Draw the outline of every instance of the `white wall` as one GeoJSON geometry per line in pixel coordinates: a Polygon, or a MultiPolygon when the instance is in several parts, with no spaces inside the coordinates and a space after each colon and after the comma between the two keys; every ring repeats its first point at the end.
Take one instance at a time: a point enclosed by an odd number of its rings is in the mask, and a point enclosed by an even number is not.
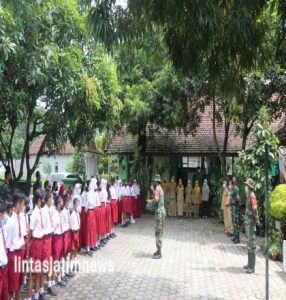
{"type": "MultiPolygon", "coordinates": [[[[48,174],[45,174],[43,168],[43,163],[46,161],[50,162],[51,166],[52,166],[51,173],[55,173],[56,171],[56,165],[58,165],[58,172],[66,172],[66,167],[68,163],[68,161],[72,159],[72,154],[63,154],[61,155],[49,156],[45,156],[41,157],[39,163],[38,167],[35,172],[39,170],[42,175],[42,177],[49,177],[48,174]]],[[[18,173],[20,168],[20,160],[15,161],[15,167],[16,173],[18,173]]],[[[37,155],[30,155],[30,165],[31,165],[35,162],[36,156],[37,155]]],[[[26,174],[26,169],[24,166],[24,177],[26,174]]]]}
{"type": "Polygon", "coordinates": [[[97,166],[97,155],[91,153],[87,153],[86,156],[86,171],[87,179],[90,179],[91,177],[96,175],[98,171],[97,166]]]}

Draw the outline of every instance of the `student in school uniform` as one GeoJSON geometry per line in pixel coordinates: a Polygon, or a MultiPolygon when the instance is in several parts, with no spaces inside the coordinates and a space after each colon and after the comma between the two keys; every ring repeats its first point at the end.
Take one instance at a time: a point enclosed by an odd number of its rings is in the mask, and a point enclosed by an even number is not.
{"type": "MultiPolygon", "coordinates": [[[[25,205],[24,209],[20,212],[20,217],[22,224],[24,240],[23,253],[23,260],[24,260],[28,261],[29,257],[28,244],[28,237],[30,229],[29,226],[29,218],[27,213],[29,208],[29,203],[30,201],[28,197],[26,197],[25,200],[25,205]]],[[[27,287],[28,281],[27,283],[27,278],[26,274],[28,270],[23,270],[23,284],[24,286],[22,290],[23,292],[27,292],[28,290],[28,285],[27,287]]]]}
{"type": "Polygon", "coordinates": [[[88,187],[87,183],[82,184],[80,202],[81,208],[80,218],[81,222],[80,233],[80,237],[81,247],[85,245],[86,245],[86,223],[87,213],[86,209],[87,203],[87,197],[88,187]]]}
{"type": "MultiPolygon", "coordinates": [[[[132,204],[131,189],[132,183],[130,179],[127,183],[126,188],[126,195],[127,201],[126,205],[127,205],[126,211],[127,217],[127,224],[129,225],[131,222],[132,208],[132,204]]],[[[132,223],[134,223],[133,220],[132,223]]]]}
{"type": "Polygon", "coordinates": [[[45,222],[44,217],[42,212],[42,208],[44,204],[45,193],[43,189],[37,189],[34,194],[33,200],[34,204],[34,209],[31,216],[30,221],[29,243],[30,245],[30,258],[32,259],[31,270],[31,276],[29,282],[28,300],[32,300],[32,294],[33,284],[35,290],[33,299],[45,299],[45,295],[44,291],[40,288],[42,284],[43,280],[43,240],[45,233],[45,222]]]}
{"type": "Polygon", "coordinates": [[[68,278],[73,278],[75,274],[71,271],[70,266],[69,257],[70,259],[71,245],[71,218],[70,214],[71,200],[70,196],[67,193],[64,197],[64,206],[62,212],[61,211],[62,216],[63,228],[63,255],[65,259],[65,268],[63,268],[62,273],[62,277],[66,276],[68,278]]]}
{"type": "Polygon", "coordinates": [[[135,223],[135,217],[137,216],[137,212],[136,197],[137,197],[135,184],[134,180],[133,182],[131,181],[130,189],[131,199],[132,210],[130,218],[130,221],[131,223],[135,223]]]}
{"type": "Polygon", "coordinates": [[[104,245],[100,243],[101,241],[101,236],[103,229],[103,211],[101,207],[100,191],[101,187],[100,186],[100,182],[98,181],[96,185],[96,188],[94,196],[95,204],[95,211],[94,209],[96,228],[96,246],[93,250],[97,251],[101,249],[101,246],[104,245]]]}
{"type": "Polygon", "coordinates": [[[112,232],[111,236],[112,238],[116,237],[116,235],[114,229],[115,224],[119,223],[118,222],[118,197],[116,191],[116,187],[115,189],[116,184],[115,179],[112,180],[112,184],[110,187],[110,194],[111,202],[110,200],[111,205],[112,217],[112,232]]]}
{"type": "Polygon", "coordinates": [[[108,203],[107,182],[105,179],[102,179],[100,183],[101,188],[100,192],[101,208],[103,212],[103,227],[102,231],[101,244],[107,244],[108,240],[108,232],[110,227],[109,224],[109,212],[108,203]]]}
{"type": "Polygon", "coordinates": [[[97,229],[96,231],[95,212],[95,200],[94,195],[96,187],[96,179],[92,178],[89,185],[89,190],[87,194],[87,199],[86,208],[87,212],[86,225],[86,251],[85,255],[90,256],[92,256],[91,247],[92,249],[95,247],[96,243],[96,235],[97,229]]]}
{"type": "Polygon", "coordinates": [[[0,203],[0,299],[3,300],[10,300],[9,293],[8,270],[8,258],[7,253],[6,240],[3,227],[2,228],[2,223],[5,217],[5,213],[7,208],[5,203],[0,203]]]}
{"type": "MultiPolygon", "coordinates": [[[[42,252],[43,256],[42,260],[47,263],[47,265],[49,268],[47,275],[48,279],[48,292],[51,296],[55,296],[58,294],[57,293],[52,283],[55,280],[53,272],[52,259],[52,246],[53,224],[53,214],[54,200],[54,196],[51,190],[46,190],[45,197],[45,205],[42,209],[42,211],[44,219],[44,228],[45,234],[43,240],[43,250],[42,252]]],[[[44,282],[42,282],[42,284],[41,288],[44,288],[44,282]]]]}
{"type": "Polygon", "coordinates": [[[122,201],[121,197],[122,193],[122,182],[120,179],[116,181],[115,189],[116,191],[117,199],[118,215],[118,220],[117,224],[121,223],[122,219],[122,201]]]}
{"type": "Polygon", "coordinates": [[[63,225],[62,216],[61,212],[63,208],[63,199],[59,196],[57,196],[54,201],[55,209],[53,212],[53,227],[52,248],[52,254],[54,266],[54,272],[57,277],[57,282],[58,286],[65,287],[66,287],[66,283],[62,280],[61,271],[61,269],[64,267],[60,265],[60,261],[63,257],[63,225]]]}
{"type": "Polygon", "coordinates": [[[140,189],[139,185],[138,185],[136,180],[134,180],[134,185],[136,201],[135,200],[136,204],[136,216],[134,217],[139,218],[141,217],[142,210],[141,207],[141,204],[140,189]]]}
{"type": "Polygon", "coordinates": [[[24,194],[20,192],[16,192],[12,195],[13,205],[14,209],[12,214],[7,223],[5,227],[6,244],[8,251],[8,272],[9,292],[12,299],[14,294],[16,300],[21,299],[21,287],[23,284],[23,270],[19,270],[18,266],[22,267],[23,254],[24,242],[24,231],[23,224],[21,221],[21,217],[20,212],[24,209],[25,205],[25,200],[26,198],[24,194]]]}
{"type": "Polygon", "coordinates": [[[122,227],[126,227],[128,226],[127,219],[128,203],[127,204],[128,200],[127,186],[127,181],[124,181],[123,184],[121,191],[122,193],[122,198],[121,196],[122,202],[122,218],[121,225],[122,227]]]}
{"type": "Polygon", "coordinates": [[[110,202],[111,202],[110,188],[110,184],[106,182],[105,188],[106,194],[106,233],[105,237],[108,241],[111,237],[112,229],[112,215],[111,206],[110,202]]]}
{"type": "Polygon", "coordinates": [[[71,214],[71,230],[72,228],[71,235],[71,259],[72,271],[76,271],[75,270],[79,271],[79,265],[77,259],[77,253],[80,248],[80,217],[79,213],[80,209],[80,200],[76,198],[74,198],[73,203],[73,210],[71,214]]]}
{"type": "MultiPolygon", "coordinates": [[[[73,210],[73,205],[74,199],[78,199],[80,203],[79,208],[79,214],[81,214],[81,196],[82,184],[78,183],[76,183],[74,187],[74,190],[71,198],[72,208],[73,210]]],[[[79,241],[80,245],[82,244],[80,231],[79,233],[79,241]]]]}

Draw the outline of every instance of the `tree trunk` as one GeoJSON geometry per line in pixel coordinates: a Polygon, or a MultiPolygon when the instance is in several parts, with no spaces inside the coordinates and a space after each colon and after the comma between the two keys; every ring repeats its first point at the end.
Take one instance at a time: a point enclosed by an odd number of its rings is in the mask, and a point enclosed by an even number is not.
{"type": "Polygon", "coordinates": [[[221,164],[223,178],[224,177],[226,176],[226,167],[225,158],[223,154],[220,150],[219,142],[218,141],[216,131],[216,108],[215,97],[215,93],[213,96],[213,121],[212,119],[213,126],[213,130],[214,140],[216,148],[217,154],[221,164]]]}

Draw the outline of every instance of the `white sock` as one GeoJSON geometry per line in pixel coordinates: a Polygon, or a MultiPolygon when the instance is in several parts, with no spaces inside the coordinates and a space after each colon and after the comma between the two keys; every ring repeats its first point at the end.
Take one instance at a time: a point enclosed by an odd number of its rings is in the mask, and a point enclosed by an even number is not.
{"type": "Polygon", "coordinates": [[[65,268],[64,263],[63,263],[61,271],[62,276],[65,276],[65,268]]]}
{"type": "Polygon", "coordinates": [[[23,280],[23,284],[26,285],[27,283],[27,276],[24,276],[23,280]]]}
{"type": "Polygon", "coordinates": [[[52,286],[52,281],[48,281],[48,288],[51,288],[52,286]]]}
{"type": "Polygon", "coordinates": [[[55,280],[52,281],[52,286],[55,286],[56,282],[55,284],[55,280]]]}
{"type": "Polygon", "coordinates": [[[66,260],[65,273],[69,273],[69,267],[70,263],[67,261],[66,260]]]}
{"type": "Polygon", "coordinates": [[[44,291],[44,287],[41,287],[40,290],[40,294],[42,294],[46,291],[44,291]]]}
{"type": "Polygon", "coordinates": [[[87,246],[87,252],[90,252],[90,248],[91,247],[87,246]]]}
{"type": "Polygon", "coordinates": [[[39,297],[39,293],[34,293],[34,299],[37,300],[39,297]]]}
{"type": "Polygon", "coordinates": [[[57,280],[59,282],[61,282],[61,275],[58,275],[57,280]]]}
{"type": "Polygon", "coordinates": [[[32,298],[30,297],[28,297],[27,300],[32,300],[32,298]]]}

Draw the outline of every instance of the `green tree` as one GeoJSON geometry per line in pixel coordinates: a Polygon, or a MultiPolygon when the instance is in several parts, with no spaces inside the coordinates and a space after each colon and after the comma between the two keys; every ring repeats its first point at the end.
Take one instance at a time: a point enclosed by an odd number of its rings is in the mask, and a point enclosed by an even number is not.
{"type": "Polygon", "coordinates": [[[116,124],[121,106],[118,96],[120,90],[117,80],[116,68],[111,58],[106,55],[94,42],[88,35],[85,24],[85,15],[81,13],[76,1],[61,0],[33,1],[0,1],[0,27],[2,31],[0,42],[0,62],[1,66],[0,77],[1,88],[0,95],[0,158],[4,163],[11,166],[15,187],[22,177],[25,164],[27,172],[27,193],[29,189],[32,176],[42,155],[51,155],[59,152],[68,138],[72,144],[85,145],[95,135],[96,131],[110,128],[116,124]],[[20,171],[17,175],[14,166],[13,141],[18,128],[23,125],[25,125],[23,137],[24,143],[20,155],[20,171]],[[39,137],[44,137],[34,163],[29,160],[29,144],[39,137]]]}
{"type": "Polygon", "coordinates": [[[67,162],[66,166],[65,171],[69,173],[72,173],[73,171],[73,167],[74,163],[73,159],[71,159],[67,162]]]}
{"type": "Polygon", "coordinates": [[[45,174],[50,175],[52,171],[52,164],[48,161],[44,161],[43,164],[43,170],[45,174]]]}
{"type": "Polygon", "coordinates": [[[85,178],[86,174],[86,156],[77,146],[74,150],[73,157],[72,172],[73,172],[85,178]]]}
{"type": "MultiPolygon", "coordinates": [[[[269,151],[268,158],[269,162],[268,177],[270,183],[272,179],[271,165],[273,161],[278,158],[281,151],[279,147],[279,141],[277,137],[274,132],[274,129],[271,124],[268,111],[265,107],[262,107],[259,112],[258,121],[254,128],[253,127],[252,133],[254,140],[253,145],[248,149],[239,153],[239,158],[235,168],[236,173],[239,179],[244,182],[248,178],[252,178],[254,181],[254,190],[256,194],[259,205],[261,218],[263,214],[265,190],[265,171],[264,167],[265,157],[265,145],[268,145],[269,151]]],[[[271,186],[268,187],[271,189],[271,186]]]]}

